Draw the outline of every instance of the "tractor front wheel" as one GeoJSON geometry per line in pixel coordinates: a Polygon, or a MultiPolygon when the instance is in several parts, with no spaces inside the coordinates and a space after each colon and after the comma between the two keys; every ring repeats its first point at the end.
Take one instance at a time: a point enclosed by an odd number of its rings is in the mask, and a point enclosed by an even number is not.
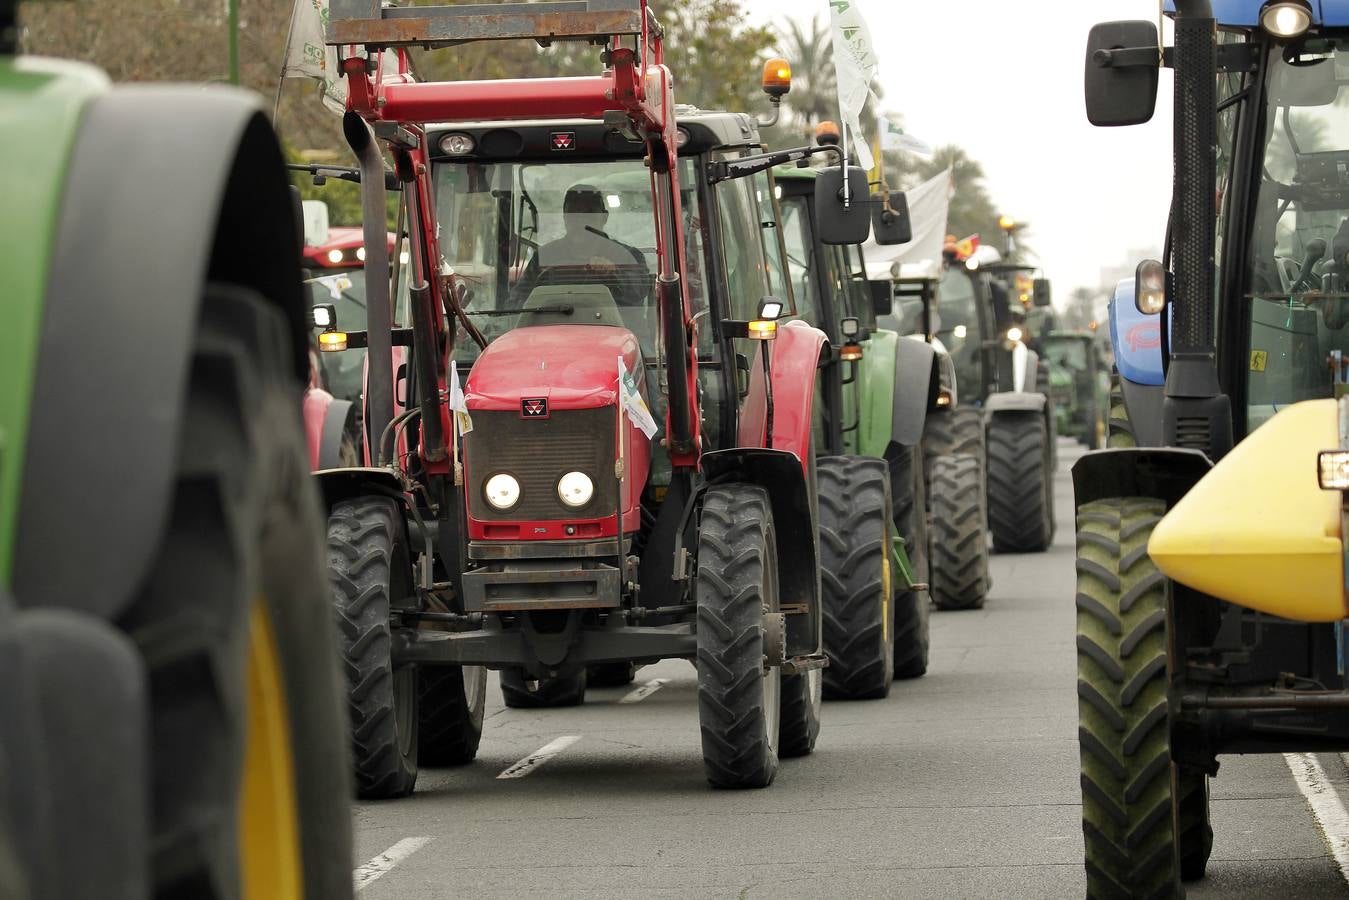
{"type": "Polygon", "coordinates": [[[781,668],[764,664],[768,650],[764,615],[779,613],[774,525],[768,495],[764,488],[745,484],[727,484],[710,487],[705,494],[699,527],[696,588],[697,604],[697,657],[699,717],[706,779],[716,788],[760,788],[769,785],[777,773],[781,678],[781,668]]]}
{"type": "Polygon", "coordinates": [[[332,599],[337,611],[340,633],[339,646],[346,679],[353,755],[358,795],[366,800],[403,797],[412,793],[417,776],[418,758],[419,690],[417,670],[411,667],[394,667],[390,618],[395,602],[404,602],[412,593],[412,571],[403,512],[396,501],[388,497],[370,496],[343,501],[332,507],[328,528],[328,572],[332,599]]]}
{"type": "Polygon", "coordinates": [[[1079,734],[1085,860],[1089,898],[1179,896],[1183,854],[1177,831],[1176,774],[1171,758],[1168,707],[1168,660],[1166,618],[1166,579],[1145,552],[1149,537],[1165,511],[1163,501],[1144,498],[1118,498],[1092,502],[1079,508],[1077,516],[1077,635],[1079,734]]]}

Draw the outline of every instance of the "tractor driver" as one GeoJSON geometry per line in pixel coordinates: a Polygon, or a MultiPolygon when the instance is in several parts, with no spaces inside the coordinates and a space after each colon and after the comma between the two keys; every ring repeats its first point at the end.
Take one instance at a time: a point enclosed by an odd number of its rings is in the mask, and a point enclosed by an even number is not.
{"type": "Polygon", "coordinates": [[[600,283],[609,287],[618,306],[645,306],[650,296],[652,280],[644,255],[638,249],[615,240],[604,231],[609,215],[604,196],[598,188],[588,184],[577,184],[566,191],[563,203],[564,236],[539,247],[511,291],[511,307],[522,308],[534,289],[542,285],[600,283]]]}

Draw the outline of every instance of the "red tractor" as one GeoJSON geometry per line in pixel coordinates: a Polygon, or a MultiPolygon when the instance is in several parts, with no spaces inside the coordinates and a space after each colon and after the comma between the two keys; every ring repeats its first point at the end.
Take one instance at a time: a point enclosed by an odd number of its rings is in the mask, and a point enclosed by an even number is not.
{"type": "MultiPolygon", "coordinates": [[[[375,0],[333,0],[326,39],[343,49],[350,102],[344,130],[361,163],[367,234],[365,331],[333,330],[325,345],[367,348],[364,431],[375,466],[320,474],[329,509],[329,577],[342,625],[358,788],[366,798],[407,795],[422,764],[466,763],[475,754],[481,727],[485,667],[501,670],[504,689],[517,705],[580,702],[588,671],[614,671],[670,657],[696,661],[705,775],[715,787],[762,787],[774,780],[779,756],[811,752],[820,723],[821,613],[811,425],[814,384],[827,336],[802,322],[779,322],[790,309],[790,287],[772,294],[783,245],[759,213],[775,204],[769,168],[833,148],[754,153],[752,119],[729,115],[714,127],[675,110],[671,72],[662,64],[661,27],[642,0],[496,5],[490,18],[447,7],[384,9],[375,0]],[[406,74],[351,51],[520,39],[587,41],[601,48],[602,75],[462,83],[416,83],[406,74]],[[408,227],[410,262],[391,290],[383,240],[387,151],[408,227]],[[407,348],[407,366],[393,367],[394,348],[407,348]]],[[[864,172],[845,175],[833,168],[819,177],[822,229],[839,242],[863,240],[871,223],[864,172]]]]}

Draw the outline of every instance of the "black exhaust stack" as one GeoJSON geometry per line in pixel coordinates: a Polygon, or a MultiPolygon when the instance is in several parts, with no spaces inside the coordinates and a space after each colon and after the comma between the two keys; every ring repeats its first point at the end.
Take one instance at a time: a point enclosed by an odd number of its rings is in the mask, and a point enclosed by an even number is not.
{"type": "Polygon", "coordinates": [[[1216,163],[1217,112],[1216,106],[1217,32],[1210,0],[1177,0],[1175,26],[1175,161],[1172,215],[1175,287],[1170,360],[1166,380],[1163,413],[1163,437],[1165,445],[1202,450],[1215,462],[1234,445],[1230,401],[1221,388],[1217,373],[1214,287],[1215,283],[1216,163]]]}

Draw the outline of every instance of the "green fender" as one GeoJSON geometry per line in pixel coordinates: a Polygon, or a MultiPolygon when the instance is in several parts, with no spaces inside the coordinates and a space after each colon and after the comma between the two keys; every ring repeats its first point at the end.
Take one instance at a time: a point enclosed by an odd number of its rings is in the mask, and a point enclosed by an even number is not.
{"type": "Polygon", "coordinates": [[[34,380],[47,287],[53,263],[55,237],[71,155],[87,103],[108,89],[108,78],[98,70],[84,64],[31,57],[0,57],[0,135],[0,196],[5,197],[6,215],[0,218],[0,352],[0,464],[0,588],[11,587],[18,506],[34,380]]]}
{"type": "Polygon", "coordinates": [[[844,434],[845,451],[852,455],[884,457],[892,438],[897,345],[900,338],[895,332],[877,330],[863,343],[863,358],[856,366],[856,383],[844,387],[844,421],[849,424],[857,423],[858,428],[844,434]]]}

